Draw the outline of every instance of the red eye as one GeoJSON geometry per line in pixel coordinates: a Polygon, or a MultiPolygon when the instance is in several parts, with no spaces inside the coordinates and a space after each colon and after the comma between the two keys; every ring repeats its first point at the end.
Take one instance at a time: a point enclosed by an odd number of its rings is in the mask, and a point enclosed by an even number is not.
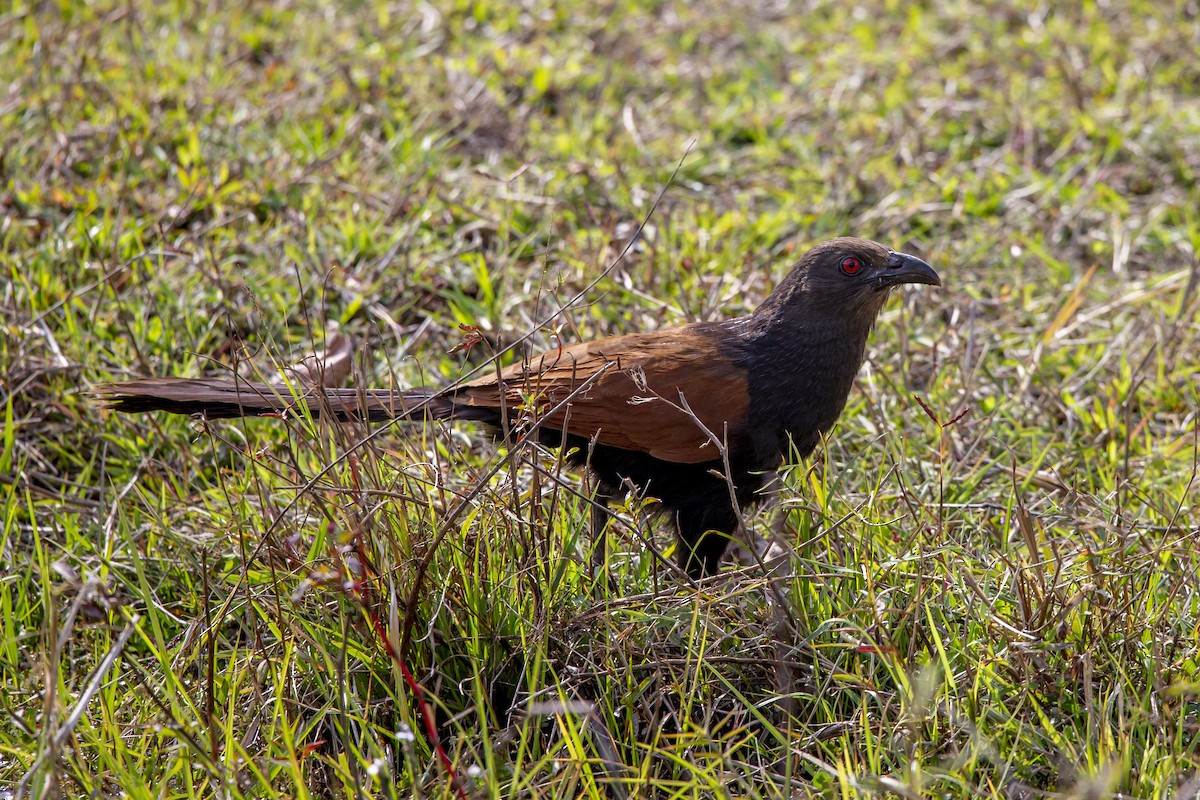
{"type": "Polygon", "coordinates": [[[840,267],[843,273],[847,275],[855,275],[861,270],[862,265],[859,259],[855,257],[847,257],[842,260],[840,267]]]}

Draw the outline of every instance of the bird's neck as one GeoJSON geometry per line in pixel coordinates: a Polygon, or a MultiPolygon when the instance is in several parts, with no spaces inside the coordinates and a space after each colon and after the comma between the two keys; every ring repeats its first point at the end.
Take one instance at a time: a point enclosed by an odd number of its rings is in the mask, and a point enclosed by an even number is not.
{"type": "Polygon", "coordinates": [[[804,306],[784,304],[773,306],[765,304],[744,320],[746,338],[761,342],[760,349],[767,352],[786,353],[795,350],[797,354],[836,364],[853,363],[852,374],[856,372],[863,359],[867,340],[879,308],[871,308],[862,314],[830,313],[830,309],[811,305],[804,306]]]}

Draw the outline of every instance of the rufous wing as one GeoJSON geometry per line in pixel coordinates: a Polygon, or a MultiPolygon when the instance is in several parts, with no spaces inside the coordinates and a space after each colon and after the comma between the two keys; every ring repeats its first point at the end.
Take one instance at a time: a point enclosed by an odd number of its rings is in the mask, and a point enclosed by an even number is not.
{"type": "Polygon", "coordinates": [[[506,405],[512,421],[540,419],[542,427],[564,431],[610,446],[639,451],[669,462],[692,463],[719,460],[721,451],[709,433],[726,443],[741,435],[749,403],[746,373],[722,351],[721,340],[709,327],[689,326],[651,334],[634,334],[572,345],[505,368],[500,374],[483,377],[461,387],[449,398],[457,405],[498,409],[506,405]]]}

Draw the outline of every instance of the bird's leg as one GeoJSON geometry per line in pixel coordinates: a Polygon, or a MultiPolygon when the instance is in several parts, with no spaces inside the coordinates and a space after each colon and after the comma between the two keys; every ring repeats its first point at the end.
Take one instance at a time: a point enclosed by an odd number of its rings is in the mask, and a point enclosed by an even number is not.
{"type": "Polygon", "coordinates": [[[609,506],[616,497],[613,493],[605,491],[602,485],[597,490],[591,505],[592,551],[590,560],[592,585],[594,591],[601,586],[596,580],[597,572],[602,571],[607,578],[607,589],[611,596],[618,594],[618,587],[614,576],[608,568],[608,553],[606,527],[614,516],[609,506]]]}
{"type": "Polygon", "coordinates": [[[680,528],[680,541],[677,553],[678,565],[693,579],[698,579],[716,574],[719,568],[721,558],[729,542],[732,532],[709,530],[697,534],[693,532],[685,533],[680,528]]]}
{"type": "Polygon", "coordinates": [[[676,512],[676,524],[680,542],[677,549],[677,559],[680,566],[691,578],[696,579],[712,575],[718,571],[721,559],[738,526],[738,517],[731,507],[717,507],[708,506],[699,508],[685,507],[676,512]]]}
{"type": "Polygon", "coordinates": [[[591,562],[594,569],[606,563],[608,551],[605,528],[613,516],[608,504],[609,498],[597,494],[591,505],[591,535],[592,545],[591,562]]]}
{"type": "Polygon", "coordinates": [[[614,516],[610,507],[616,497],[615,491],[601,483],[597,483],[591,503],[590,512],[592,550],[590,558],[593,572],[607,563],[608,555],[606,528],[614,516]]]}

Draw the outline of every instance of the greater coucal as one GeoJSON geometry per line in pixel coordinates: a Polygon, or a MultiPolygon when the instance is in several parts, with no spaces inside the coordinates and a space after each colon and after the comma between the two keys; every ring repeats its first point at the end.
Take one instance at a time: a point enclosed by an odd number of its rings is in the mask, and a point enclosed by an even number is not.
{"type": "Polygon", "coordinates": [[[542,443],[570,448],[570,461],[587,467],[596,478],[596,498],[605,507],[632,485],[672,516],[679,536],[678,560],[692,578],[713,574],[739,521],[737,509],[754,505],[765,482],[791,448],[805,458],[840,415],[862,361],[869,332],[892,287],[907,283],[942,285],[937,274],[925,261],[859,238],[838,238],[816,246],[806,253],[770,296],[749,316],[569,345],[472,381],[442,389],[386,390],[312,389],[299,399],[279,394],[278,387],[239,380],[154,378],[104,385],[97,390],[118,410],[132,412],[159,410],[218,418],[279,413],[304,402],[313,414],[331,413],[340,418],[473,420],[493,425],[532,425],[542,443]]]}

